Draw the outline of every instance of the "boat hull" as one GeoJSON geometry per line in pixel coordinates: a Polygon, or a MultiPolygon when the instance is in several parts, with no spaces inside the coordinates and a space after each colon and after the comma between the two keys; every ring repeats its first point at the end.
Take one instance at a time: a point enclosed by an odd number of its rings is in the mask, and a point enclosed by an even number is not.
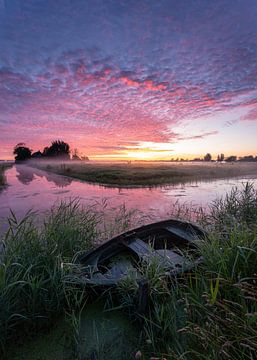
{"type": "Polygon", "coordinates": [[[140,269],[140,264],[156,259],[163,267],[168,275],[173,276],[191,269],[201,262],[201,258],[197,254],[197,242],[207,236],[205,231],[193,223],[171,219],[140,227],[121,234],[106,242],[88,253],[80,254],[77,260],[79,265],[77,273],[73,275],[73,280],[77,283],[84,285],[109,286],[115,285],[128,276],[132,276],[138,281],[142,281],[143,275],[140,269]]]}

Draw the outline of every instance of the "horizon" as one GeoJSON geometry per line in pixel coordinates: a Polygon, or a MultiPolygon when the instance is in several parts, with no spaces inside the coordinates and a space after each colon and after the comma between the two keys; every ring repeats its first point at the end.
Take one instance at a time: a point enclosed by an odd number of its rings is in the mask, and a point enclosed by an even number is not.
{"type": "Polygon", "coordinates": [[[60,138],[93,160],[112,161],[116,160],[163,161],[173,158],[187,158],[191,160],[211,152],[214,159],[221,153],[238,156],[257,155],[256,135],[257,131],[257,69],[256,65],[257,45],[257,4],[256,0],[240,1],[229,0],[180,2],[167,0],[156,1],[85,1],[79,0],[73,3],[59,0],[41,2],[14,0],[10,3],[0,0],[0,159],[13,160],[13,148],[18,143],[23,142],[34,151],[42,150],[53,140],[60,138]]]}

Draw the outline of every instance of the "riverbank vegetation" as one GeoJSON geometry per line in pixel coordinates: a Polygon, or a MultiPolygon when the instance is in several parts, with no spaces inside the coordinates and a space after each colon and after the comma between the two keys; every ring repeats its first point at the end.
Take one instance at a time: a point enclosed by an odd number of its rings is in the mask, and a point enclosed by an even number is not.
{"type": "Polygon", "coordinates": [[[6,169],[12,166],[11,162],[0,162],[0,188],[6,185],[6,179],[4,173],[6,169]]]}
{"type": "MultiPolygon", "coordinates": [[[[257,349],[257,331],[256,327],[257,315],[257,250],[257,192],[251,184],[246,184],[242,190],[234,188],[224,199],[219,199],[212,203],[208,215],[198,210],[198,221],[209,233],[209,237],[199,243],[199,251],[203,257],[203,263],[193,272],[172,280],[166,277],[161,263],[154,261],[140,265],[148,284],[148,303],[144,313],[138,311],[138,285],[130,275],[120,283],[114,292],[105,292],[105,309],[119,308],[135,328],[134,339],[125,352],[124,343],[119,349],[112,341],[91,351],[91,355],[87,353],[83,313],[98,296],[95,292],[75,286],[67,281],[69,275],[75,268],[74,257],[82,250],[92,249],[95,239],[103,238],[107,231],[115,232],[115,228],[103,224],[103,215],[82,207],[75,201],[66,204],[62,203],[51,210],[43,224],[39,225],[37,215],[31,212],[22,220],[18,221],[13,213],[9,220],[9,228],[1,240],[0,287],[0,347],[3,359],[22,359],[21,354],[25,354],[24,346],[29,343],[31,351],[24,359],[52,359],[53,353],[55,359],[104,359],[114,351],[121,351],[107,359],[213,359],[254,359],[257,349]],[[44,352],[51,342],[49,353],[41,356],[38,339],[48,339],[48,343],[41,343],[44,352]],[[13,342],[19,349],[13,349],[13,342]]],[[[115,225],[117,231],[122,231],[133,225],[131,215],[122,209],[124,220],[115,225]]],[[[177,215],[190,217],[190,212],[178,209],[177,215]]]]}
{"type": "MultiPolygon", "coordinates": [[[[31,359],[105,359],[108,353],[108,359],[215,359],[254,359],[257,348],[257,283],[257,250],[257,192],[250,183],[241,190],[233,189],[225,198],[217,200],[211,204],[208,215],[198,210],[198,221],[209,233],[209,237],[199,243],[199,251],[203,257],[203,263],[191,273],[172,280],[166,277],[161,263],[153,261],[141,265],[141,270],[144,274],[148,284],[148,303],[144,313],[138,311],[138,285],[129,275],[112,293],[105,292],[105,308],[110,311],[115,308],[122,312],[135,329],[134,339],[127,348],[124,344],[119,346],[112,340],[104,344],[99,344],[99,333],[95,334],[99,346],[88,355],[84,321],[83,314],[97,298],[97,293],[72,285],[66,278],[74,269],[74,257],[82,250],[91,249],[94,245],[94,239],[98,239],[108,232],[107,225],[103,226],[103,215],[81,207],[77,201],[66,204],[62,203],[51,210],[43,224],[39,225],[37,215],[31,212],[22,220],[18,221],[13,213],[9,220],[9,230],[2,236],[1,246],[2,250],[0,268],[0,347],[2,358],[11,359],[31,359]],[[24,350],[29,343],[29,354],[24,350]],[[17,349],[12,348],[15,342],[17,349]],[[44,351],[44,355],[40,355],[40,351],[44,351]]],[[[115,225],[117,231],[122,231],[132,226],[132,215],[122,209],[124,220],[115,225]]],[[[176,215],[190,217],[190,211],[177,209],[176,215]]],[[[109,227],[111,233],[115,232],[115,228],[109,227]]]]}
{"type": "Polygon", "coordinates": [[[206,180],[218,178],[228,178],[247,175],[257,175],[257,163],[237,163],[233,164],[229,163],[222,164],[209,162],[204,163],[148,163],[144,162],[128,163],[101,163],[61,162],[38,161],[36,162],[31,160],[29,164],[40,169],[90,182],[112,186],[129,187],[144,186],[148,187],[169,184],[183,183],[193,181],[206,180]]]}

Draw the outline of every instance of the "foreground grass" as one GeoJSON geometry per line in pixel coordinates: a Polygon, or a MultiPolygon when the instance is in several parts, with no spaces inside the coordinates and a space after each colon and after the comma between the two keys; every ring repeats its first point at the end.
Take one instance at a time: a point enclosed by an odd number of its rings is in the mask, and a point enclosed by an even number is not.
{"type": "MultiPolygon", "coordinates": [[[[0,357],[5,355],[7,349],[11,349],[14,342],[21,345],[25,342],[29,342],[33,335],[39,333],[43,334],[67,317],[67,326],[61,326],[61,336],[65,346],[68,342],[71,356],[73,347],[70,343],[71,328],[77,321],[73,314],[78,313],[83,309],[88,299],[88,293],[83,289],[71,286],[65,281],[66,277],[74,267],[73,261],[75,254],[92,248],[94,240],[98,239],[107,234],[124,231],[130,226],[130,222],[133,218],[134,212],[127,212],[124,207],[117,209],[117,217],[118,223],[105,224],[105,218],[103,213],[96,213],[92,207],[87,209],[81,206],[76,199],[66,204],[62,203],[51,209],[50,213],[46,215],[44,222],[39,225],[39,218],[36,213],[30,212],[22,220],[18,220],[13,213],[9,219],[9,230],[1,237],[0,245],[0,357]],[[69,341],[65,338],[69,333],[69,341]]],[[[59,350],[66,352],[67,348],[59,350]]]]}
{"type": "Polygon", "coordinates": [[[87,249],[92,246],[91,240],[95,237],[97,220],[96,215],[80,208],[76,202],[67,205],[63,204],[52,210],[41,229],[37,228],[34,215],[30,212],[20,223],[13,214],[9,221],[9,227],[8,231],[2,240],[2,251],[0,263],[0,350],[4,350],[9,341],[18,341],[32,333],[49,326],[64,310],[70,300],[70,293],[64,286],[62,280],[68,270],[63,266],[63,262],[71,262],[74,254],[82,249],[87,249]]]}
{"type": "MultiPolygon", "coordinates": [[[[78,203],[62,204],[50,213],[41,228],[37,227],[32,213],[19,223],[14,215],[9,220],[9,229],[3,240],[3,250],[0,268],[0,337],[2,353],[9,354],[10,344],[27,342],[35,333],[43,335],[61,321],[57,336],[63,345],[55,359],[132,359],[136,357],[143,359],[214,359],[255,359],[257,348],[257,273],[257,234],[256,230],[257,214],[257,192],[249,183],[242,189],[234,189],[223,199],[219,199],[212,204],[208,215],[201,213],[199,220],[204,227],[209,230],[210,236],[199,244],[199,250],[205,261],[193,272],[172,280],[165,276],[162,264],[155,261],[143,264],[140,269],[148,281],[148,304],[144,313],[138,311],[138,284],[128,276],[114,292],[108,293],[105,297],[105,307],[111,309],[115,307],[124,312],[137,329],[134,334],[135,343],[133,348],[122,343],[119,348],[113,337],[103,349],[103,340],[99,340],[99,331],[96,335],[96,346],[90,356],[85,354],[85,340],[93,337],[86,330],[93,327],[83,320],[89,316],[84,315],[92,301],[92,294],[65,281],[67,275],[73,268],[72,261],[78,251],[93,247],[93,239],[99,237],[99,226],[103,219],[91,210],[81,208],[78,203]],[[115,353],[118,348],[124,353],[115,353]]],[[[48,355],[39,356],[37,352],[27,359],[51,359],[59,345],[52,343],[48,355]]],[[[131,226],[127,217],[123,227],[131,226]]]]}
{"type": "Polygon", "coordinates": [[[137,313],[136,297],[137,285],[131,282],[129,287],[127,281],[120,285],[120,293],[123,298],[122,304],[131,316],[141,320],[144,342],[140,348],[144,359],[148,359],[152,356],[159,359],[236,359],[254,359],[257,349],[257,330],[256,326],[257,316],[257,292],[256,275],[257,256],[256,249],[257,243],[255,234],[244,229],[240,231],[232,231],[228,233],[224,240],[214,235],[200,245],[200,251],[204,258],[204,263],[192,273],[176,279],[170,284],[165,278],[163,268],[150,263],[146,273],[149,284],[149,311],[143,315],[137,313]]]}
{"type": "Polygon", "coordinates": [[[105,164],[74,162],[68,162],[64,163],[41,161],[36,163],[31,160],[30,164],[39,168],[45,170],[90,182],[123,187],[130,186],[154,186],[168,184],[184,183],[191,181],[209,179],[222,178],[257,174],[257,163],[230,163],[226,164],[208,163],[161,163],[155,163],[111,164],[105,164]]]}
{"type": "Polygon", "coordinates": [[[180,277],[170,282],[165,275],[161,264],[151,263],[144,269],[149,286],[149,308],[147,313],[143,315],[137,313],[137,284],[131,279],[126,279],[119,287],[119,294],[122,298],[121,303],[132,317],[141,318],[145,342],[142,346],[141,351],[144,359],[152,358],[165,359],[214,359],[255,359],[257,348],[257,214],[257,192],[251,184],[246,184],[242,190],[235,188],[222,199],[218,199],[212,204],[208,215],[203,214],[199,219],[203,227],[209,230],[209,237],[199,243],[199,251],[203,257],[203,262],[194,272],[180,277]]]}

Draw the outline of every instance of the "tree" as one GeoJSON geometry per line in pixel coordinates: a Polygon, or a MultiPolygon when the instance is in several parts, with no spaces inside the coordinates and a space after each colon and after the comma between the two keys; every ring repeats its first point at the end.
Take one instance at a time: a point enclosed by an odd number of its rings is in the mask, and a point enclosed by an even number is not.
{"type": "Polygon", "coordinates": [[[32,150],[25,146],[25,143],[18,143],[14,148],[13,154],[15,155],[15,161],[23,161],[27,160],[32,157],[31,156],[32,150]]]}
{"type": "Polygon", "coordinates": [[[229,162],[235,162],[237,160],[237,156],[230,156],[226,158],[226,161],[229,162]]]}
{"type": "Polygon", "coordinates": [[[224,154],[222,153],[217,156],[217,161],[220,162],[224,161],[224,154]]]}
{"type": "Polygon", "coordinates": [[[42,151],[36,151],[38,152],[34,152],[31,156],[31,158],[40,158],[44,155],[40,152],[42,151]]]}
{"type": "Polygon", "coordinates": [[[212,157],[210,153],[207,153],[204,157],[204,161],[211,161],[212,157]]]}
{"type": "Polygon", "coordinates": [[[73,151],[72,158],[72,160],[79,160],[77,161],[81,160],[81,156],[80,158],[78,149],[75,148],[73,151]]]}
{"type": "Polygon", "coordinates": [[[70,159],[70,145],[61,140],[56,140],[54,141],[53,141],[50,147],[45,147],[43,152],[44,156],[49,157],[56,157],[61,158],[59,157],[66,159],[70,159]]]}
{"type": "Polygon", "coordinates": [[[49,151],[49,147],[45,147],[43,150],[43,156],[47,156],[47,155],[49,151]]]}
{"type": "Polygon", "coordinates": [[[253,155],[246,155],[248,156],[244,156],[242,159],[242,161],[250,162],[255,161],[256,161],[253,155]]]}

